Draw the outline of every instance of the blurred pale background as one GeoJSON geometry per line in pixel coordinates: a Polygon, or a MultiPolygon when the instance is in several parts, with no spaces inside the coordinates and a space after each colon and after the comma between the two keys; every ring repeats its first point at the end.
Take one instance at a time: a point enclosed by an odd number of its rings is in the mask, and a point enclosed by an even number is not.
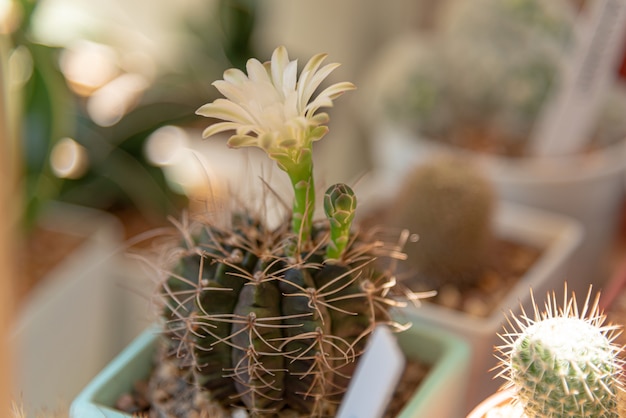
{"type": "MultiPolygon", "coordinates": [[[[243,189],[261,175],[266,177],[273,167],[259,153],[228,150],[220,139],[201,141],[201,130],[207,123],[193,113],[199,106],[216,98],[216,90],[210,85],[227,67],[242,66],[250,56],[266,61],[276,46],[285,45],[292,59],[297,58],[302,66],[314,53],[328,52],[327,62],[341,63],[328,82],[353,81],[358,89],[338,99],[330,114],[330,134],[316,146],[316,163],[321,186],[342,181],[353,184],[373,169],[371,118],[376,106],[371,84],[373,69],[399,67],[402,60],[380,61],[391,45],[408,33],[425,40],[438,31],[437,17],[453,0],[398,0],[394,1],[332,0],[289,1],[279,0],[157,0],[43,0],[39,2],[0,0],[0,34],[5,42],[2,66],[12,77],[0,80],[12,88],[1,90],[6,116],[13,119],[13,131],[2,132],[6,147],[21,167],[21,177],[13,184],[6,178],[8,190],[19,190],[22,198],[14,202],[26,254],[40,257],[30,242],[44,223],[53,229],[66,225],[54,218],[68,211],[49,202],[62,202],[105,212],[74,215],[95,227],[94,262],[85,267],[70,265],[78,274],[73,279],[56,270],[52,279],[20,280],[10,284],[17,289],[17,396],[32,410],[71,403],[71,399],[89,379],[152,320],[150,309],[150,280],[137,265],[123,256],[127,239],[149,228],[166,224],[167,215],[178,215],[190,202],[226,187],[243,189]],[[68,360],[69,366],[60,361],[46,372],[50,379],[42,382],[38,375],[57,355],[68,360]],[[80,363],[79,373],[68,373],[72,358],[80,363]],[[76,354],[85,348],[92,353],[76,354]]],[[[281,191],[282,173],[271,173],[281,191]]],[[[624,113],[606,116],[621,121],[624,113]]],[[[21,269],[34,263],[27,259],[20,264],[21,269]]],[[[68,224],[78,234],[78,222],[68,224]]],[[[578,2],[571,1],[573,16],[578,2]]]]}

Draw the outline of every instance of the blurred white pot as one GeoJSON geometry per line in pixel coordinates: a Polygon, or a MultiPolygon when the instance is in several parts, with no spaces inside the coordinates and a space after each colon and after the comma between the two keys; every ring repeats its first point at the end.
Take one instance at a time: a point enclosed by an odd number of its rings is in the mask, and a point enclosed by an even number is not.
{"type": "Polygon", "coordinates": [[[123,233],[121,224],[114,216],[97,210],[54,202],[46,211],[40,223],[40,228],[79,238],[82,242],[46,275],[30,293],[17,314],[12,335],[16,354],[14,392],[14,399],[21,401],[28,411],[53,410],[66,407],[87,382],[124,347],[134,332],[133,317],[121,322],[117,316],[128,309],[130,291],[122,282],[122,278],[129,276],[126,270],[129,266],[122,258],[123,233]]]}

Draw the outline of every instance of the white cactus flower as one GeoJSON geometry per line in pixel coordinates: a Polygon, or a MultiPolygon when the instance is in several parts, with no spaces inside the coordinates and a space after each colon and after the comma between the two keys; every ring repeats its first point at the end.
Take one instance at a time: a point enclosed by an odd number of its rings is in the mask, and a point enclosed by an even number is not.
{"type": "Polygon", "coordinates": [[[326,125],[329,116],[325,113],[316,113],[321,107],[331,107],[334,99],[346,91],[354,89],[354,85],[349,82],[336,83],[320,92],[316,97],[312,96],[322,82],[339,64],[328,64],[320,68],[327,54],[318,54],[311,58],[303,69],[298,80],[297,73],[297,60],[290,61],[285,47],[279,47],[273,52],[271,61],[263,64],[255,59],[250,59],[246,64],[247,74],[237,68],[225,71],[223,80],[218,80],[212,84],[225,96],[199,108],[196,113],[200,115],[223,120],[208,127],[203,133],[204,139],[224,131],[235,131],[228,141],[228,145],[235,148],[250,146],[256,146],[265,150],[271,158],[278,160],[284,157],[296,162],[301,150],[310,148],[312,143],[322,138],[328,130],[326,125]]]}

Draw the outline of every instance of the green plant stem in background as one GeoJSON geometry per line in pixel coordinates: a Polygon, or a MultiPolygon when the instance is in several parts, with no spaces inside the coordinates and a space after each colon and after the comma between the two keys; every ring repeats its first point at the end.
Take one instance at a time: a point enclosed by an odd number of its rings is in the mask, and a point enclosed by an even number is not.
{"type": "Polygon", "coordinates": [[[256,26],[257,14],[257,9],[258,5],[256,0],[222,0],[219,4],[219,14],[223,37],[223,45],[224,52],[229,61],[237,68],[244,69],[247,59],[255,55],[250,41],[256,26]]]}
{"type": "Polygon", "coordinates": [[[6,187],[6,210],[3,214],[3,225],[12,228],[19,220],[22,204],[21,200],[22,196],[19,186],[22,166],[20,137],[22,129],[21,123],[22,113],[23,91],[22,85],[16,74],[15,61],[16,54],[15,44],[11,38],[11,34],[3,33],[3,22],[0,22],[0,152],[0,175],[6,187]]]}
{"type": "Polygon", "coordinates": [[[75,102],[57,65],[59,49],[32,43],[25,34],[22,34],[23,46],[32,59],[32,74],[25,86],[23,131],[26,189],[25,226],[29,229],[34,225],[45,202],[56,198],[65,180],[53,174],[49,158],[52,150],[57,142],[64,137],[73,137],[75,133],[75,102]]]}
{"type": "Polygon", "coordinates": [[[13,138],[9,113],[9,86],[8,67],[9,53],[10,49],[7,37],[0,33],[0,139],[5,144],[10,144],[13,138]]]}

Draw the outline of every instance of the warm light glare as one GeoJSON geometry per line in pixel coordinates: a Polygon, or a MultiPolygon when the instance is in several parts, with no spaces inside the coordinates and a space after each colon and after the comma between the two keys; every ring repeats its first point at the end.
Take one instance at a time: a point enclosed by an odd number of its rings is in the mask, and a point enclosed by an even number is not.
{"type": "Polygon", "coordinates": [[[9,59],[9,71],[12,87],[17,89],[22,87],[31,77],[33,70],[33,61],[32,56],[27,47],[23,46],[19,46],[11,52],[9,59]]]}
{"type": "Polygon", "coordinates": [[[17,6],[16,1],[12,0],[0,0],[0,34],[8,34],[13,32],[18,27],[21,16],[20,10],[17,6]]]}
{"type": "Polygon", "coordinates": [[[94,122],[101,126],[106,127],[112,126],[119,122],[126,113],[133,108],[149,84],[148,80],[140,74],[123,74],[113,80],[94,92],[87,102],[87,112],[94,122]]]}
{"type": "Polygon", "coordinates": [[[81,177],[86,171],[88,167],[88,156],[85,148],[74,140],[70,138],[63,138],[55,145],[51,153],[50,160],[52,169],[55,175],[61,178],[77,179],[81,177]]]}
{"type": "Polygon", "coordinates": [[[156,166],[163,166],[172,165],[181,160],[188,149],[188,140],[187,135],[183,129],[173,126],[165,126],[160,128],[150,135],[146,142],[145,149],[146,159],[156,166]]]}
{"type": "Polygon", "coordinates": [[[102,22],[102,12],[97,7],[98,2],[75,0],[40,0],[31,19],[32,35],[37,41],[49,46],[66,46],[71,44],[74,40],[84,38],[86,34],[92,34],[101,32],[102,22]]]}
{"type": "Polygon", "coordinates": [[[226,187],[222,179],[216,174],[203,154],[194,148],[187,132],[179,127],[173,126],[163,126],[149,136],[146,142],[144,151],[146,158],[151,164],[161,167],[165,176],[171,187],[193,199],[198,199],[202,201],[213,201],[221,195],[226,187]]]}
{"type": "Polygon", "coordinates": [[[220,178],[213,172],[208,163],[201,155],[191,149],[187,149],[179,163],[165,167],[165,172],[168,179],[172,182],[189,197],[197,197],[210,191],[221,190],[221,185],[220,178]]]}
{"type": "Polygon", "coordinates": [[[110,47],[90,41],[82,40],[72,44],[62,53],[60,61],[61,69],[74,91],[82,95],[87,96],[97,89],[103,86],[117,76],[119,72],[115,51],[110,47]]]}
{"type": "Polygon", "coordinates": [[[133,51],[117,51],[122,52],[119,56],[119,65],[122,71],[132,73],[137,73],[143,75],[148,80],[154,80],[156,77],[159,70],[155,61],[150,55],[143,51],[139,50],[133,51]]]}

